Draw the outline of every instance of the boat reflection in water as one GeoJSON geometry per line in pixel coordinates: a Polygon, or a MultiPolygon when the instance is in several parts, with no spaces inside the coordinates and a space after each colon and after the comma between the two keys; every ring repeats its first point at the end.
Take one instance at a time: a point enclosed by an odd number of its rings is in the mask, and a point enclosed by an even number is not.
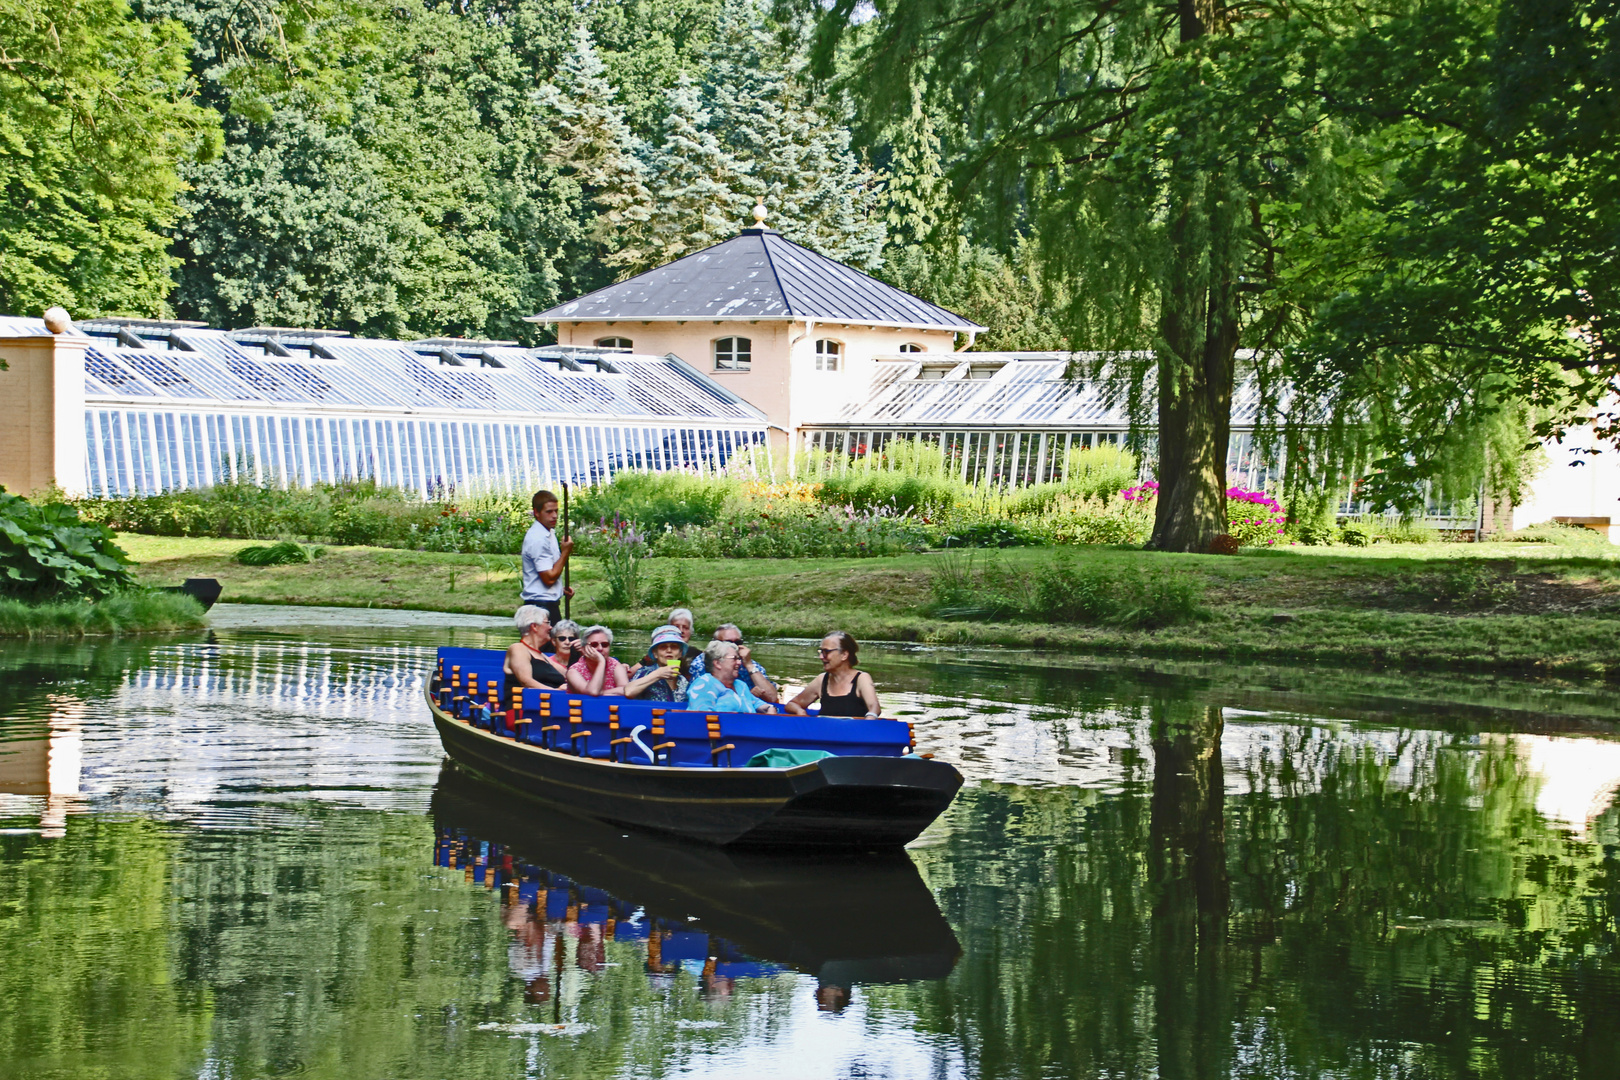
{"type": "Polygon", "coordinates": [[[569,940],[575,940],[575,966],[592,973],[602,969],[608,941],[641,943],[648,977],[665,982],[684,969],[699,974],[705,995],[726,997],[738,979],[768,977],[788,968],[816,977],[820,1008],[841,1009],[854,985],[938,979],[949,975],[961,951],[957,939],[910,859],[899,849],[863,855],[791,854],[723,850],[615,828],[502,796],[447,762],[432,798],[436,865],[464,870],[468,880],[501,890],[507,927],[515,934],[509,958],[532,1004],[553,999],[555,978],[565,967],[569,940]]]}

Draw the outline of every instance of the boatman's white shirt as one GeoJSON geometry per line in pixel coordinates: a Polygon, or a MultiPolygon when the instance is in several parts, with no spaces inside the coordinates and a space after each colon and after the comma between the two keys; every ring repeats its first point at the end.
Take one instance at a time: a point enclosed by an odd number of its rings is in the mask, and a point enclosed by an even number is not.
{"type": "Polygon", "coordinates": [[[560,549],[554,531],[535,521],[528,529],[522,545],[522,584],[521,599],[526,602],[547,602],[560,600],[563,594],[563,583],[560,575],[555,583],[549,586],[545,585],[540,576],[542,570],[549,571],[561,557],[560,549]]]}

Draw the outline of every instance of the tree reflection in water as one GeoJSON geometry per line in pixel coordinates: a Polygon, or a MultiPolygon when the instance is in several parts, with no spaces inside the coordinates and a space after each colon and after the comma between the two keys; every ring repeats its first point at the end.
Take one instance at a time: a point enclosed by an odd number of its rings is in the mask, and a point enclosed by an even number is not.
{"type": "Polygon", "coordinates": [[[1224,768],[1220,745],[1224,726],[1222,708],[1178,701],[1154,704],[1152,712],[1153,772],[1148,847],[1148,862],[1152,893],[1150,938],[1154,969],[1155,1028],[1158,1074],[1166,1080],[1223,1075],[1230,1054],[1229,1007],[1223,975],[1230,897],[1224,828],[1224,768]]]}

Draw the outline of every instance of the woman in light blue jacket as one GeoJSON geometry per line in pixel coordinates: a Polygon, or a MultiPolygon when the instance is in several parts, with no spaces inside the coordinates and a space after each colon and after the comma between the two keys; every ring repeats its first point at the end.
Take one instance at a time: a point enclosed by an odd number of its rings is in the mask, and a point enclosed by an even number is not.
{"type": "Polygon", "coordinates": [[[759,700],[751,693],[746,682],[738,679],[740,661],[738,645],[728,641],[711,641],[704,651],[705,673],[693,681],[688,691],[687,710],[695,712],[726,713],[774,712],[770,704],[759,700]]]}

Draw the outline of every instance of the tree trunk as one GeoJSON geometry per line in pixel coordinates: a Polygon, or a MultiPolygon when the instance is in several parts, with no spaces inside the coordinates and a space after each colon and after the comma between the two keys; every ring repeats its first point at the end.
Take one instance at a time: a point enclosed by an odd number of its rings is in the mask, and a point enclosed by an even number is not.
{"type": "MultiPolygon", "coordinates": [[[[1158,490],[1154,528],[1147,546],[1157,551],[1207,552],[1215,536],[1227,532],[1226,475],[1235,356],[1241,327],[1236,292],[1237,200],[1218,171],[1208,171],[1204,162],[1177,162],[1182,175],[1168,232],[1170,269],[1161,309],[1158,369],[1158,490]]],[[[1220,0],[1179,0],[1180,39],[1184,43],[1225,29],[1225,9],[1220,0]]],[[[1197,133],[1190,133],[1183,145],[1198,146],[1197,133]]]]}
{"type": "Polygon", "coordinates": [[[1232,208],[1221,205],[1224,188],[1217,176],[1196,185],[1203,190],[1189,193],[1171,227],[1173,274],[1161,314],[1158,371],[1158,490],[1154,528],[1148,546],[1159,551],[1207,552],[1214,537],[1227,531],[1226,474],[1235,361],[1240,329],[1230,254],[1233,240],[1226,220],[1232,208]]]}

